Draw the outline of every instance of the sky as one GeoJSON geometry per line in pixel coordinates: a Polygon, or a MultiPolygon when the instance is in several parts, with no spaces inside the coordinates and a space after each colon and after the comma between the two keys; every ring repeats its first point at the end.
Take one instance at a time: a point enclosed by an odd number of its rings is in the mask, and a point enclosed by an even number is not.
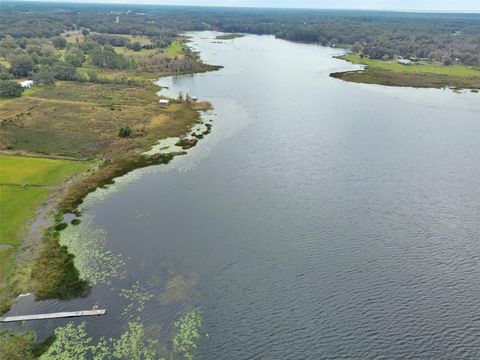
{"type": "Polygon", "coordinates": [[[113,3],[147,4],[176,5],[211,6],[257,7],[288,8],[309,8],[332,9],[353,9],[415,11],[437,11],[446,12],[450,11],[471,12],[480,12],[480,0],[82,0],[55,0],[53,1],[72,2],[113,3]]]}

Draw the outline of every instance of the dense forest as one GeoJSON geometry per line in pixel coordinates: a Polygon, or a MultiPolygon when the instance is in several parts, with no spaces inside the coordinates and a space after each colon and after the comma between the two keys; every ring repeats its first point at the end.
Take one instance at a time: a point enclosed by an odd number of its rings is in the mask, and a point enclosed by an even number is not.
{"type": "MultiPolygon", "coordinates": [[[[194,30],[218,30],[228,32],[240,32],[256,34],[270,34],[283,39],[300,42],[317,43],[324,45],[348,47],[372,59],[388,59],[397,56],[440,62],[446,65],[457,62],[470,66],[480,66],[480,14],[442,14],[351,11],[244,9],[122,5],[60,4],[13,2],[1,2],[0,35],[3,39],[0,51],[6,52],[16,42],[26,42],[25,38],[50,37],[59,35],[67,30],[84,29],[99,33],[145,35],[154,39],[155,46],[164,46],[176,32],[194,30]]],[[[99,37],[90,39],[97,42],[106,42],[99,37]]]]}

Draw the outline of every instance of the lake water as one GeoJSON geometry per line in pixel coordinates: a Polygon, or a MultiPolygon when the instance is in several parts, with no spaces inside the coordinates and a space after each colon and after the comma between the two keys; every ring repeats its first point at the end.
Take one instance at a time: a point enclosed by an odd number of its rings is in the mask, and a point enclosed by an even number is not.
{"type": "MultiPolygon", "coordinates": [[[[342,50],[287,42],[270,37],[248,36],[230,41],[216,42],[212,33],[196,33],[192,44],[208,63],[223,65],[222,71],[160,80],[172,93],[185,92],[214,103],[213,131],[185,156],[176,158],[171,164],[132,172],[109,191],[102,190],[87,199],[84,216],[91,219],[90,229],[101,229],[108,250],[122,258],[125,276],[98,283],[88,298],[67,302],[47,301],[34,303],[23,297],[11,313],[87,308],[96,300],[109,310],[106,317],[85,320],[92,336],[119,334],[136,310],[129,309],[122,315],[126,302],[118,290],[137,284],[151,295],[140,315],[145,325],[162,336],[171,333],[174,321],[189,308],[200,308],[204,315],[203,338],[199,344],[196,359],[281,359],[366,358],[464,359],[480,358],[480,95],[468,92],[456,93],[449,90],[398,88],[348,83],[328,77],[331,72],[352,69],[352,65],[332,57],[342,50]]],[[[65,322],[52,321],[36,326],[44,335],[65,322]]]]}

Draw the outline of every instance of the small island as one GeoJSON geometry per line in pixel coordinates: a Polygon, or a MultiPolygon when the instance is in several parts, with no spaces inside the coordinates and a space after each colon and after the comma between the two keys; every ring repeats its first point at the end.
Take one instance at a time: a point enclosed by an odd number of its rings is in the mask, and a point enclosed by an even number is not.
{"type": "Polygon", "coordinates": [[[217,35],[216,38],[218,40],[232,40],[232,39],[244,37],[245,35],[237,33],[229,33],[227,34],[217,35]]]}

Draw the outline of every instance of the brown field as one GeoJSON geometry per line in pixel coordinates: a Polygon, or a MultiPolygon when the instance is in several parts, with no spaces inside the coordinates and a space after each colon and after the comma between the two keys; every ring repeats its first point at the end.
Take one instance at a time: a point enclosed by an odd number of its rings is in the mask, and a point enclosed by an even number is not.
{"type": "Polygon", "coordinates": [[[168,108],[163,108],[158,105],[158,99],[155,93],[156,88],[153,84],[142,86],[112,85],[65,82],[59,82],[55,86],[38,88],[24,97],[0,101],[0,148],[5,150],[80,158],[89,158],[97,155],[116,143],[126,143],[117,137],[119,129],[124,126],[130,126],[134,132],[136,144],[148,144],[153,138],[157,139],[167,136],[177,136],[186,131],[197,118],[196,112],[185,104],[172,103],[168,108]]]}

